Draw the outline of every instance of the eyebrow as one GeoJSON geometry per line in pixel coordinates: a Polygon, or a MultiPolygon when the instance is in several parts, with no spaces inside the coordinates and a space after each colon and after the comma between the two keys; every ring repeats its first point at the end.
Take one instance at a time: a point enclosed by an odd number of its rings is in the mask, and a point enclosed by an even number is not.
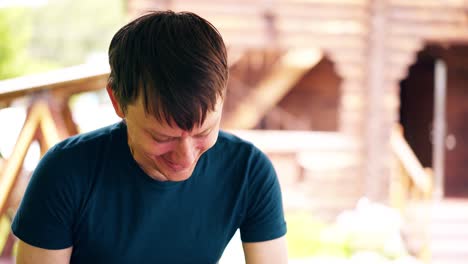
{"type": "MultiPolygon", "coordinates": [[[[170,139],[175,139],[180,137],[169,136],[169,135],[162,134],[158,132],[153,131],[149,129],[145,128],[145,131],[151,135],[154,136],[170,139]]],[[[212,125],[199,133],[198,132],[195,136],[204,134],[213,129],[214,125],[214,124],[212,125]]]]}
{"type": "Polygon", "coordinates": [[[160,137],[162,138],[166,138],[171,139],[176,138],[178,137],[175,137],[167,135],[152,131],[153,130],[147,129],[145,127],[145,131],[152,136],[160,137]]]}

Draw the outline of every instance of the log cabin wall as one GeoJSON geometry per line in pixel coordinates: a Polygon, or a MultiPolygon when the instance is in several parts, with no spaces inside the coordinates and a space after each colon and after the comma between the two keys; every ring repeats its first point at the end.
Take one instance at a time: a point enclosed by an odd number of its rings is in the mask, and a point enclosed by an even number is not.
{"type": "MultiPolygon", "coordinates": [[[[390,154],[382,147],[389,137],[391,126],[399,119],[400,91],[399,82],[407,77],[410,66],[416,62],[418,52],[431,45],[445,46],[448,50],[450,46],[463,43],[468,44],[468,1],[456,0],[420,0],[416,1],[396,0],[388,0],[386,9],[387,29],[385,41],[387,53],[383,62],[385,71],[382,89],[383,96],[379,98],[368,98],[376,103],[376,107],[367,112],[380,112],[380,119],[370,119],[368,126],[376,129],[368,129],[369,140],[373,142],[382,142],[381,146],[374,144],[368,148],[368,160],[380,153],[390,154]]],[[[374,163],[380,165],[367,165],[367,176],[373,175],[386,174],[391,166],[383,154],[380,160],[373,159],[374,163]]],[[[375,86],[367,89],[377,89],[375,86]]]]}
{"type": "Polygon", "coordinates": [[[257,126],[256,129],[282,130],[292,130],[323,131],[334,132],[338,131],[338,110],[340,94],[340,87],[341,79],[334,70],[333,62],[325,57],[311,69],[304,74],[304,75],[272,109],[268,112],[257,126]]]}
{"type": "Polygon", "coordinates": [[[448,44],[468,40],[468,24],[467,19],[468,1],[455,0],[294,0],[257,1],[253,0],[224,0],[220,1],[198,0],[185,1],[179,0],[128,0],[127,6],[129,17],[135,17],[149,10],[159,9],[186,10],[197,13],[211,21],[221,32],[231,52],[239,54],[251,49],[265,49],[318,48],[333,62],[334,68],[341,80],[339,88],[337,131],[353,137],[356,144],[360,146],[356,154],[362,154],[357,169],[347,176],[364,183],[361,190],[373,199],[384,201],[388,199],[388,190],[392,161],[389,143],[391,130],[399,115],[399,82],[406,77],[410,65],[414,63],[416,55],[426,44],[435,42],[448,44]]]}

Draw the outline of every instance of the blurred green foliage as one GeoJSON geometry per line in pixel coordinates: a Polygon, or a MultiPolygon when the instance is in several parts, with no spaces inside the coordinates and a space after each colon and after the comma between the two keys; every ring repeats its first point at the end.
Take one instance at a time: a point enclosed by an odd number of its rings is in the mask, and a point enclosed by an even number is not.
{"type": "Polygon", "coordinates": [[[288,244],[288,256],[293,259],[314,256],[329,256],[348,257],[351,255],[351,251],[349,247],[349,241],[336,231],[332,226],[316,219],[306,212],[297,212],[293,213],[288,213],[286,216],[288,231],[286,236],[288,244]]]}
{"type": "Polygon", "coordinates": [[[22,74],[27,66],[27,54],[26,49],[28,44],[31,28],[30,26],[28,10],[24,8],[0,8],[0,79],[12,78],[22,74]]]}
{"type": "Polygon", "coordinates": [[[85,63],[89,56],[95,54],[106,55],[108,46],[112,37],[115,33],[125,22],[124,0],[102,0],[98,1],[90,0],[49,0],[48,4],[32,10],[31,19],[34,26],[32,33],[31,40],[30,49],[32,56],[41,60],[52,61],[57,63],[61,66],[70,66],[85,63]]]}
{"type": "Polygon", "coordinates": [[[395,260],[409,255],[401,238],[398,228],[395,228],[393,221],[382,222],[386,219],[392,218],[391,210],[384,211],[381,207],[376,210],[374,206],[350,212],[341,216],[341,220],[333,223],[325,223],[313,217],[310,213],[302,212],[287,213],[286,217],[288,229],[287,237],[289,258],[296,259],[321,256],[336,257],[347,259],[354,257],[357,253],[370,252],[388,260],[395,260]],[[370,209],[375,210],[370,213],[370,209]],[[368,218],[367,222],[364,218],[368,218]],[[381,224],[377,223],[379,220],[381,224]]]}
{"type": "Polygon", "coordinates": [[[42,72],[56,68],[70,66],[84,63],[93,55],[102,57],[106,55],[108,46],[113,35],[125,22],[124,0],[102,0],[98,1],[90,0],[49,0],[46,5],[38,7],[16,7],[0,8],[0,80],[14,77],[26,74],[42,72]]]}

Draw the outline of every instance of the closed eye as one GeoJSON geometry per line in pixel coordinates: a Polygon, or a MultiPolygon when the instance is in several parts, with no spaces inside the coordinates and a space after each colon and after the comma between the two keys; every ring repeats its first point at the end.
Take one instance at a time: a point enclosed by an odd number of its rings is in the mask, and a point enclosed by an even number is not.
{"type": "Polygon", "coordinates": [[[157,138],[153,136],[152,137],[152,138],[155,142],[160,143],[166,143],[171,142],[175,140],[175,138],[165,138],[163,139],[157,138]]]}
{"type": "Polygon", "coordinates": [[[211,131],[210,129],[209,131],[205,131],[199,134],[195,135],[196,138],[203,138],[209,135],[211,131]]]}
{"type": "Polygon", "coordinates": [[[148,132],[149,136],[153,139],[152,140],[158,143],[167,143],[175,140],[177,138],[171,137],[162,137],[154,135],[153,134],[148,132]]]}

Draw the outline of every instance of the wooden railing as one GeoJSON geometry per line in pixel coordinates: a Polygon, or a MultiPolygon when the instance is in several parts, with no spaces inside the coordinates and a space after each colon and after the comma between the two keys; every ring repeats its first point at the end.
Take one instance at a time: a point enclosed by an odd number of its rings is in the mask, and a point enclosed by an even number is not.
{"type": "MultiPolygon", "coordinates": [[[[430,263],[431,256],[430,245],[430,232],[429,221],[430,214],[429,210],[433,194],[434,184],[434,178],[431,168],[424,168],[411,148],[403,135],[403,129],[401,125],[396,125],[392,134],[391,141],[391,145],[394,156],[394,169],[390,189],[390,202],[393,207],[399,209],[403,217],[409,217],[416,212],[409,212],[415,209],[408,206],[412,203],[419,203],[418,213],[422,209],[423,214],[418,217],[417,230],[410,230],[407,235],[416,236],[413,240],[417,240],[419,245],[414,250],[418,258],[426,263],[430,263]]],[[[415,221],[415,219],[406,219],[409,221],[415,221]]]]}
{"type": "MultiPolygon", "coordinates": [[[[62,69],[41,74],[0,81],[0,107],[7,107],[17,99],[27,99],[27,112],[25,121],[17,139],[11,155],[0,161],[0,230],[10,230],[4,227],[9,225],[17,203],[22,198],[14,196],[13,191],[17,186],[23,170],[23,163],[33,140],[39,143],[42,155],[52,146],[60,140],[77,133],[78,129],[73,121],[69,104],[69,99],[73,94],[105,88],[110,69],[104,65],[82,65],[74,67],[62,69]]],[[[0,258],[11,256],[14,238],[10,235],[0,234],[0,254],[0,258]]],[[[23,194],[15,194],[20,196],[23,194]]]]}
{"type": "Polygon", "coordinates": [[[391,194],[391,202],[394,207],[404,210],[408,202],[412,200],[427,200],[431,199],[433,190],[433,176],[430,168],[424,168],[411,148],[403,136],[403,128],[399,125],[397,125],[392,133],[391,142],[391,147],[393,151],[395,164],[394,165],[394,174],[392,179],[391,194]]]}
{"type": "Polygon", "coordinates": [[[77,133],[77,129],[71,115],[71,111],[69,107],[68,100],[72,95],[77,93],[105,88],[109,70],[104,66],[99,67],[87,65],[80,65],[82,66],[73,67],[36,75],[17,78],[4,81],[0,81],[0,102],[6,105],[10,104],[13,100],[20,98],[29,98],[28,109],[25,121],[12,153],[3,166],[0,179],[0,215],[5,212],[7,201],[14,183],[20,172],[27,151],[32,141],[36,139],[41,147],[42,154],[51,146],[61,139],[77,133]]]}

